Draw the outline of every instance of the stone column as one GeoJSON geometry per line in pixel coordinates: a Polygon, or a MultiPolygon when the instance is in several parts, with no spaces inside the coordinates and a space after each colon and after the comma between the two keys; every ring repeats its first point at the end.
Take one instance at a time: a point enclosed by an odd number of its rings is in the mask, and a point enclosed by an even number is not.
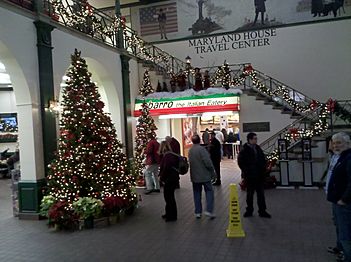
{"type": "MultiPolygon", "coordinates": [[[[52,160],[55,152],[57,148],[56,123],[55,115],[48,110],[49,106],[49,102],[55,98],[54,89],[52,55],[51,32],[54,28],[54,27],[41,21],[34,21],[37,31],[37,47],[38,53],[39,75],[40,104],[37,109],[36,114],[39,119],[33,119],[31,129],[40,128],[40,124],[41,124],[43,152],[43,161],[37,165],[45,165],[42,168],[38,167],[39,170],[42,169],[46,175],[48,170],[48,165],[52,160]]],[[[45,179],[40,174],[25,174],[25,175],[18,185],[19,195],[19,217],[23,219],[39,219],[39,207],[42,196],[42,189],[45,184],[45,179]]],[[[18,111],[23,110],[19,106],[18,111]]]]}

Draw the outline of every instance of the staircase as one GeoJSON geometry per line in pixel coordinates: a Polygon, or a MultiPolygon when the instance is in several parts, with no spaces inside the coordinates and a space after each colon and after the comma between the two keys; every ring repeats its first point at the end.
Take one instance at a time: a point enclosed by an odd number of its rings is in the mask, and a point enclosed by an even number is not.
{"type": "Polygon", "coordinates": [[[229,67],[232,81],[230,83],[230,87],[240,87],[246,95],[253,96],[259,101],[263,101],[264,104],[270,106],[275,110],[280,110],[282,114],[289,114],[291,119],[296,120],[265,141],[260,145],[270,162],[276,163],[271,173],[277,177],[281,186],[304,186],[309,187],[322,185],[321,177],[327,165],[328,156],[327,153],[327,139],[334,133],[342,131],[351,131],[351,101],[335,101],[329,100],[325,103],[322,103],[309,97],[297,90],[255,69],[249,64],[236,64],[232,65],[224,64],[211,71],[206,68],[201,70],[209,70],[212,74],[212,80],[213,84],[221,83],[221,77],[223,77],[223,66],[229,67]]]}

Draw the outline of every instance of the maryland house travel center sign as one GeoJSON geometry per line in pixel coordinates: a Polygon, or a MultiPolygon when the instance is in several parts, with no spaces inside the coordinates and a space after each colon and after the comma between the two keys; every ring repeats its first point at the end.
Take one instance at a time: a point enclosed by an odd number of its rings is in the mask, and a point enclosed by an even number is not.
{"type": "Polygon", "coordinates": [[[134,116],[140,116],[142,103],[145,101],[148,105],[150,110],[150,115],[154,116],[176,114],[192,114],[208,112],[231,111],[240,111],[240,94],[234,94],[228,93],[226,94],[215,94],[200,96],[179,97],[171,98],[147,98],[144,100],[136,99],[135,103],[135,107],[134,116]]]}

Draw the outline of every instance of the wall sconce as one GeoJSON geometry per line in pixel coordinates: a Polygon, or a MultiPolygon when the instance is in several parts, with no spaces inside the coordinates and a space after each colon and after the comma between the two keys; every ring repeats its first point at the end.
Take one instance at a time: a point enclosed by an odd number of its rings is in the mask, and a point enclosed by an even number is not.
{"type": "Polygon", "coordinates": [[[62,108],[60,105],[58,100],[54,99],[49,101],[49,111],[55,114],[55,116],[59,116],[60,112],[61,114],[62,108]]]}

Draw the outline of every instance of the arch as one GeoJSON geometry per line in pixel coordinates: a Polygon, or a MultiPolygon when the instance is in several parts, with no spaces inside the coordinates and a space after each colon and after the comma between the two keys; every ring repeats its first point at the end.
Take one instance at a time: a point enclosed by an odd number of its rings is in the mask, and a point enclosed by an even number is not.
{"type": "Polygon", "coordinates": [[[26,78],[24,73],[16,57],[6,45],[0,40],[0,60],[5,65],[6,71],[10,76],[15,96],[17,110],[18,126],[18,139],[20,148],[21,164],[21,181],[35,181],[44,177],[43,153],[42,140],[42,129],[37,127],[41,127],[40,106],[38,103],[33,103],[33,98],[30,91],[29,82],[26,78]]]}
{"type": "MultiPolygon", "coordinates": [[[[92,74],[92,81],[97,83],[98,90],[101,96],[101,98],[105,105],[104,111],[110,113],[111,118],[116,130],[119,140],[122,140],[123,135],[123,131],[122,126],[123,120],[122,116],[120,98],[117,91],[116,85],[113,78],[106,69],[100,62],[93,58],[89,57],[84,57],[87,63],[89,72],[93,73],[92,74]]],[[[60,89],[60,100],[62,97],[62,89],[60,89]]]]}

